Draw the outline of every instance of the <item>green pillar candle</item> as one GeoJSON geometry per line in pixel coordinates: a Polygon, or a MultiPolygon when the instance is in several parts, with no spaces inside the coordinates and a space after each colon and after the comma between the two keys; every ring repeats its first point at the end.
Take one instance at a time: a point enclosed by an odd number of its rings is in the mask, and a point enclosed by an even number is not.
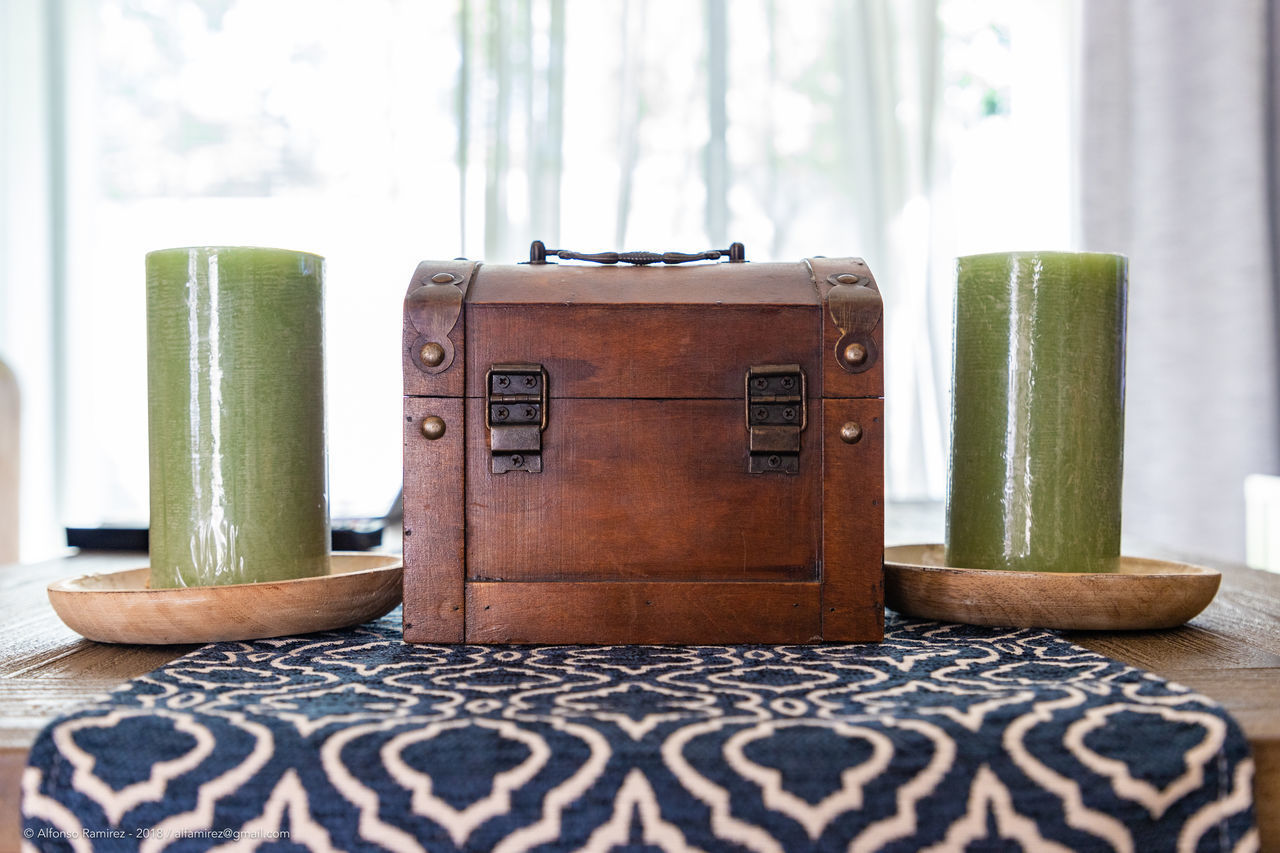
{"type": "Polygon", "coordinates": [[[162,250],[146,255],[151,531],[151,586],[157,588],[256,582],[322,575],[328,573],[329,535],[325,456],[322,299],[324,260],[314,254],[263,248],[205,247],[162,250]]]}
{"type": "Polygon", "coordinates": [[[1114,567],[1120,548],[1127,259],[1120,255],[1060,253],[1001,253],[958,258],[953,369],[951,458],[947,492],[946,559],[950,566],[1038,571],[1106,571],[1114,567]]]}

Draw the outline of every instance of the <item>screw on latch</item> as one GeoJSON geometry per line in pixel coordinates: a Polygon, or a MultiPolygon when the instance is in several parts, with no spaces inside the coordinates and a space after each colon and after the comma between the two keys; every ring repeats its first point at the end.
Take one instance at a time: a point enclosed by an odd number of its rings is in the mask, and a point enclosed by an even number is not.
{"type": "Polygon", "coordinates": [[[524,456],[517,454],[512,456],[511,457],[511,462],[513,466],[518,467],[523,466],[524,462],[524,456]]]}
{"type": "Polygon", "coordinates": [[[524,376],[524,386],[532,388],[536,383],[536,378],[533,376],[524,376]]]}
{"type": "Polygon", "coordinates": [[[756,421],[766,421],[768,413],[766,409],[762,407],[754,408],[753,416],[756,421]]]}
{"type": "Polygon", "coordinates": [[[498,376],[496,382],[501,387],[507,387],[510,383],[509,377],[505,376],[498,376]]]}
{"type": "Polygon", "coordinates": [[[509,410],[505,407],[500,407],[495,410],[494,415],[495,419],[500,420],[506,420],[509,415],[509,410]]]}
{"type": "Polygon", "coordinates": [[[536,410],[532,407],[525,407],[523,411],[523,417],[526,419],[533,419],[536,414],[536,410]]]}
{"type": "Polygon", "coordinates": [[[796,413],[795,408],[785,408],[782,413],[784,419],[790,421],[795,419],[796,413]]]}
{"type": "Polygon", "coordinates": [[[781,458],[777,455],[770,455],[767,459],[767,463],[770,467],[775,468],[780,466],[781,462],[781,458]]]}
{"type": "Polygon", "coordinates": [[[790,376],[786,376],[781,379],[781,384],[784,389],[792,389],[795,384],[795,378],[790,376]]]}
{"type": "Polygon", "coordinates": [[[758,390],[764,390],[767,386],[767,380],[764,378],[755,378],[752,383],[754,388],[758,390]]]}

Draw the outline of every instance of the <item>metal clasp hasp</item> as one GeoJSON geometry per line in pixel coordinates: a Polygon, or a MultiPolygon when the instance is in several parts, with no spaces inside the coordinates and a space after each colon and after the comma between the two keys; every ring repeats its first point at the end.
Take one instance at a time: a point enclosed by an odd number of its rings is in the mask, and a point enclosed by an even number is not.
{"type": "Polygon", "coordinates": [[[806,379],[803,369],[797,364],[761,365],[749,367],[746,376],[746,424],[749,434],[749,456],[748,469],[750,473],[773,473],[798,474],[801,434],[807,425],[806,394],[806,379]]]}
{"type": "Polygon", "coordinates": [[[486,375],[485,425],[489,432],[492,474],[501,474],[514,471],[537,473],[542,472],[541,435],[547,424],[548,384],[546,371],[541,364],[493,364],[486,375]]]}

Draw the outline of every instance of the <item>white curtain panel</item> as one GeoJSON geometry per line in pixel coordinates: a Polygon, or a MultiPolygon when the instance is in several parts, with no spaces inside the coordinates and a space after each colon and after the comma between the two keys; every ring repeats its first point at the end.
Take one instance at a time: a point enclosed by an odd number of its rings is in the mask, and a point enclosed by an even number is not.
{"type": "Polygon", "coordinates": [[[520,258],[534,236],[557,248],[597,251],[605,249],[700,250],[743,240],[750,260],[792,260],[811,255],[860,255],[867,259],[881,286],[886,305],[887,488],[890,499],[940,500],[944,487],[952,245],[940,238],[936,189],[941,182],[938,119],[943,80],[938,0],[824,0],[798,5],[775,1],[627,0],[609,5],[554,0],[518,3],[461,0],[458,24],[457,128],[463,253],[495,260],[520,258]]]}
{"type": "Polygon", "coordinates": [[[1129,541],[1239,560],[1244,557],[1244,478],[1251,473],[1276,473],[1280,462],[1274,205],[1272,199],[1276,168],[1275,5],[1264,0],[1130,0],[1085,0],[1083,22],[1082,107],[1082,232],[1084,248],[1130,254],[1124,528],[1129,541]]]}
{"type": "Polygon", "coordinates": [[[0,347],[24,387],[24,548],[59,546],[62,524],[137,523],[146,513],[145,339],[139,274],[146,250],[209,243],[275,245],[318,251],[328,259],[326,352],[332,398],[360,403],[330,406],[331,499],[340,516],[381,511],[399,479],[398,310],[407,273],[419,259],[464,255],[503,263],[526,256],[531,238],[568,249],[706,249],[741,240],[753,261],[861,254],[875,272],[886,300],[887,494],[893,500],[941,501],[945,480],[953,257],[968,252],[1062,245],[1068,195],[1063,132],[1027,133],[1046,113],[1065,122],[1059,90],[1041,78],[1065,75],[1065,0],[731,0],[477,0],[316,3],[309,0],[187,0],[159,5],[128,0],[0,1],[0,114],[0,293],[0,347]]]}

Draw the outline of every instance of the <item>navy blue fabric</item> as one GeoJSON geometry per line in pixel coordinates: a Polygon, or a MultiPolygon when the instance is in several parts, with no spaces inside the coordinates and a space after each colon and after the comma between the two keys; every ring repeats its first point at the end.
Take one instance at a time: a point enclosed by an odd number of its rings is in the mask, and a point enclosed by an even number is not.
{"type": "Polygon", "coordinates": [[[488,851],[544,850],[785,851],[826,850],[1231,850],[1256,845],[1247,741],[1227,714],[1204,696],[1070,644],[1049,631],[975,628],[889,617],[885,643],[861,645],[657,647],[532,647],[414,646],[401,643],[398,613],[360,629],[308,636],[206,646],[51,724],[37,739],[24,780],[24,832],[35,849],[252,849],[488,851]]]}

